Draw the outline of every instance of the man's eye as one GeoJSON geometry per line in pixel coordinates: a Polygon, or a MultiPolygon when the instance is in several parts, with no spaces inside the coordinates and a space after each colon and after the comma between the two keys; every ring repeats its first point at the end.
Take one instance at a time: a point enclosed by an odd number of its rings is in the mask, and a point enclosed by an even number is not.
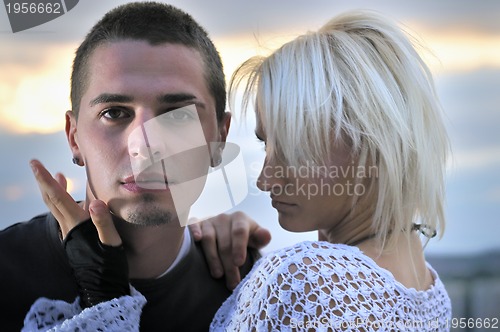
{"type": "Polygon", "coordinates": [[[107,109],[102,112],[101,111],[101,116],[108,119],[118,119],[130,117],[130,116],[127,112],[122,109],[116,108],[109,108],[111,109],[107,109]]]}
{"type": "Polygon", "coordinates": [[[178,109],[169,112],[165,114],[165,117],[172,120],[179,121],[188,121],[194,119],[194,115],[190,111],[182,109],[178,109]]]}

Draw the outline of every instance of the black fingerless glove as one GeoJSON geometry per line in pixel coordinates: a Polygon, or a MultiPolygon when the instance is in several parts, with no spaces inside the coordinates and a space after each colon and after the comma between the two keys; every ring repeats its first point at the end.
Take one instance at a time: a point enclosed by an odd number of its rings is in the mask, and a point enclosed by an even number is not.
{"type": "Polygon", "coordinates": [[[80,300],[80,307],[85,308],[125,295],[130,295],[127,260],[123,246],[115,247],[102,244],[98,237],[97,230],[90,219],[74,227],[67,235],[63,243],[70,264],[72,268],[79,288],[80,300]]]}

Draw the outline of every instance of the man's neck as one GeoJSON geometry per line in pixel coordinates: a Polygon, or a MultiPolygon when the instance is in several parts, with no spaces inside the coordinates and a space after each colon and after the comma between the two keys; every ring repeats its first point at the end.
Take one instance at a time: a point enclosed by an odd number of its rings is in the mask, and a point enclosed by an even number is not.
{"type": "Polygon", "coordinates": [[[123,242],[127,255],[129,267],[129,277],[132,279],[152,279],[157,277],[167,270],[174,261],[178,254],[184,237],[184,230],[177,222],[172,222],[166,225],[154,226],[141,226],[133,225],[122,221],[115,224],[123,242]]]}

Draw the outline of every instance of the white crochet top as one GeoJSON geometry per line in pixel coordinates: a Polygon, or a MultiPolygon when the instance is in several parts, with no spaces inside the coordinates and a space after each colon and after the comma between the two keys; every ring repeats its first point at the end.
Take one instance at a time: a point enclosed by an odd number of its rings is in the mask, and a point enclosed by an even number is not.
{"type": "MultiPolygon", "coordinates": [[[[259,260],[251,271],[219,309],[210,327],[212,331],[387,331],[450,331],[448,326],[451,319],[451,303],[446,291],[436,272],[428,265],[434,279],[434,285],[425,292],[407,288],[397,281],[390,272],[379,267],[372,259],[365,255],[356,247],[325,242],[313,242],[307,241],[272,253],[259,260]]],[[[142,308],[146,302],[145,298],[131,287],[131,295],[105,302],[81,311],[77,299],[73,304],[41,298],[35,302],[26,317],[23,331],[123,331],[138,331],[142,308]]]]}
{"type": "Polygon", "coordinates": [[[422,291],[407,288],[397,281],[390,272],[378,266],[372,259],[365,255],[356,247],[325,242],[313,242],[307,241],[278,251],[262,258],[221,307],[214,318],[211,327],[212,331],[448,331],[451,318],[451,303],[446,291],[436,272],[428,265],[434,279],[434,284],[428,290],[422,291]]]}
{"type": "Polygon", "coordinates": [[[142,308],[146,302],[145,297],[131,286],[131,295],[124,296],[110,300],[82,310],[79,304],[79,296],[73,303],[69,303],[59,300],[53,300],[45,298],[40,298],[35,301],[25,318],[22,332],[39,332],[43,331],[56,332],[71,332],[94,331],[118,332],[139,331],[140,317],[142,312],[142,308]]]}

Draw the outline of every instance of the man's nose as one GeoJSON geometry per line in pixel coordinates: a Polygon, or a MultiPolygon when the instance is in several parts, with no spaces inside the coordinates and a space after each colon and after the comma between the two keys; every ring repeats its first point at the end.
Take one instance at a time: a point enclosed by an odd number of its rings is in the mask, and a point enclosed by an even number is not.
{"type": "Polygon", "coordinates": [[[139,118],[139,116],[136,120],[137,125],[132,131],[129,136],[128,143],[128,148],[130,157],[137,160],[144,160],[148,159],[152,162],[156,162],[166,157],[166,146],[165,142],[167,134],[165,128],[164,129],[154,116],[149,118],[145,117],[139,118]]]}
{"type": "Polygon", "coordinates": [[[160,153],[159,146],[151,146],[146,132],[143,126],[141,125],[134,130],[129,137],[128,148],[130,156],[135,159],[149,159],[153,160],[155,156],[158,157],[160,153]]]}

